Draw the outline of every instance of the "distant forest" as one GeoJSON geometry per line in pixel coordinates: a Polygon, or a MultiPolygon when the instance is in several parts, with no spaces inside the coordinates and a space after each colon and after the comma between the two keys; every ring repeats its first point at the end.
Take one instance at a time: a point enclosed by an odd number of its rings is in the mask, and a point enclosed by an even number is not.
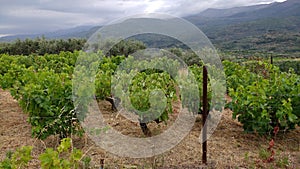
{"type": "Polygon", "coordinates": [[[6,42],[0,43],[0,53],[2,54],[17,55],[26,55],[35,54],[39,55],[52,54],[58,54],[62,51],[68,51],[72,52],[76,50],[81,50],[86,42],[86,40],[84,39],[67,39],[65,40],[61,39],[57,39],[49,40],[43,37],[41,38],[31,39],[27,39],[23,41],[19,39],[15,41],[10,43],[6,42]]]}

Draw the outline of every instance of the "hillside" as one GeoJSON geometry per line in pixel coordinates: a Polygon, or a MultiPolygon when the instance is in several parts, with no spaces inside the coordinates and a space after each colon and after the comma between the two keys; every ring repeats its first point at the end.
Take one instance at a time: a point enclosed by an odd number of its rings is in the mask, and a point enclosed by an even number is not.
{"type": "MultiPolygon", "coordinates": [[[[216,47],[222,50],[244,50],[266,52],[288,53],[292,53],[300,56],[300,0],[288,0],[281,3],[275,3],[259,5],[238,7],[226,9],[208,9],[192,16],[186,16],[185,18],[200,28],[209,38],[216,47]]],[[[44,36],[51,39],[64,38],[87,38],[101,27],[85,26],[75,28],[42,34],[30,35],[21,35],[9,36],[0,38],[0,41],[12,41],[18,38],[22,39],[29,38],[34,38],[40,36],[44,36]]],[[[160,46],[171,47],[173,42],[172,40],[153,36],[145,35],[147,36],[136,38],[143,41],[149,46],[153,47],[160,46]],[[157,39],[162,39],[161,41],[157,41],[157,39]]]]}
{"type": "Polygon", "coordinates": [[[78,26],[80,27],[76,27],[68,29],[59,30],[52,32],[48,32],[40,34],[28,34],[14,35],[2,37],[0,38],[0,42],[8,42],[13,41],[17,39],[19,39],[23,40],[27,38],[32,39],[43,36],[48,39],[59,39],[78,38],[87,38],[90,36],[100,28],[99,26],[78,26]]]}
{"type": "Polygon", "coordinates": [[[296,53],[300,52],[300,1],[296,0],[290,0],[280,3],[274,3],[267,5],[260,5],[243,7],[226,9],[209,9],[198,14],[186,17],[186,19],[197,25],[212,41],[217,47],[226,50],[247,50],[286,53],[296,53]]]}

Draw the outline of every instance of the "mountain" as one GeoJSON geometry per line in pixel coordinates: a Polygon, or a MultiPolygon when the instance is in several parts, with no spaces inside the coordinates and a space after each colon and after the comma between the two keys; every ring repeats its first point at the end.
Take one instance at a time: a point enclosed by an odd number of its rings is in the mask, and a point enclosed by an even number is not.
{"type": "Polygon", "coordinates": [[[184,17],[186,19],[200,27],[205,29],[206,26],[210,27],[213,26],[223,26],[237,24],[254,21],[258,20],[274,18],[279,19],[284,19],[290,17],[300,17],[300,0],[289,0],[281,3],[276,2],[269,4],[249,6],[240,7],[225,9],[208,9],[195,15],[184,17]]]}
{"type": "Polygon", "coordinates": [[[52,32],[50,32],[39,34],[28,34],[14,35],[2,37],[0,38],[0,42],[6,42],[13,41],[17,39],[19,39],[23,40],[27,38],[32,39],[44,36],[45,38],[52,39],[59,39],[78,38],[87,38],[90,36],[100,28],[99,26],[80,26],[76,27],[68,29],[64,29],[52,32]]]}
{"type": "Polygon", "coordinates": [[[288,0],[281,3],[273,3],[265,5],[248,6],[228,9],[208,9],[195,15],[185,17],[185,18],[199,27],[211,40],[218,48],[229,50],[240,50],[269,51],[285,53],[293,53],[297,52],[300,53],[300,0],[288,0]]]}
{"type": "MultiPolygon", "coordinates": [[[[199,27],[209,38],[216,47],[225,50],[242,50],[265,51],[271,51],[285,53],[297,52],[300,53],[300,0],[288,0],[284,2],[259,5],[238,7],[225,9],[213,9],[211,8],[194,15],[183,17],[187,20],[199,27]]],[[[86,38],[93,34],[100,27],[86,26],[79,27],[42,34],[32,35],[23,35],[9,36],[0,38],[0,41],[10,41],[18,38],[22,39],[29,38],[33,38],[44,35],[47,38],[86,38]]],[[[156,43],[155,40],[160,39],[156,36],[147,36],[148,40],[144,40],[149,46],[155,47],[155,44],[163,44],[161,43],[156,43]]],[[[164,40],[165,46],[171,46],[172,42],[171,40],[164,40]]],[[[138,40],[143,40],[144,37],[139,37],[138,40]]]]}
{"type": "Polygon", "coordinates": [[[258,19],[262,17],[266,18],[267,17],[285,17],[296,16],[300,16],[300,1],[298,0],[290,0],[280,3],[275,3],[271,4],[265,8],[251,11],[247,11],[236,14],[231,16],[232,17],[240,17],[245,18],[258,19]]]}
{"type": "Polygon", "coordinates": [[[269,6],[268,4],[264,4],[262,5],[245,6],[239,7],[229,8],[225,9],[221,9],[209,8],[200,13],[189,17],[202,17],[215,18],[219,18],[228,17],[238,13],[247,12],[256,10],[265,8],[269,6]]]}

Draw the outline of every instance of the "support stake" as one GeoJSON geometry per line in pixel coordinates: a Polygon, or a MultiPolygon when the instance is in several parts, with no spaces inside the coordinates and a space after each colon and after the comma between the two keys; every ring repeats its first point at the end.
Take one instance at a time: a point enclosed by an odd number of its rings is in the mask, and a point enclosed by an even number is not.
{"type": "Polygon", "coordinates": [[[272,53],[270,59],[271,57],[271,65],[273,65],[273,56],[272,53]]]}
{"type": "Polygon", "coordinates": [[[203,66],[203,105],[202,122],[202,127],[203,125],[202,132],[202,139],[204,142],[202,144],[202,163],[206,165],[207,165],[207,132],[207,126],[206,128],[205,124],[208,114],[208,104],[207,91],[208,79],[208,75],[207,70],[205,66],[203,66]]]}

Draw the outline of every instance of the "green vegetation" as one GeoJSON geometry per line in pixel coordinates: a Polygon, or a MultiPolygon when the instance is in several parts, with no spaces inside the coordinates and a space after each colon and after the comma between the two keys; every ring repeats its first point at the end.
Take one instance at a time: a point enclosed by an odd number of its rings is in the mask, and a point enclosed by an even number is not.
{"type": "MultiPolygon", "coordinates": [[[[16,99],[24,112],[29,116],[28,121],[32,127],[32,136],[41,139],[45,139],[52,135],[59,135],[63,142],[56,150],[48,149],[39,156],[42,168],[80,168],[89,165],[90,158],[83,158],[82,152],[72,147],[69,139],[62,139],[68,137],[72,134],[82,135],[84,131],[79,122],[85,118],[88,108],[88,104],[94,99],[103,100],[110,96],[120,99],[120,104],[129,111],[138,115],[140,122],[148,122],[152,120],[159,122],[166,122],[173,111],[172,103],[180,98],[183,107],[194,113],[202,112],[202,81],[203,75],[202,68],[203,64],[193,51],[171,47],[163,52],[161,57],[150,57],[144,61],[129,55],[145,48],[144,44],[135,40],[121,41],[106,53],[99,51],[95,53],[88,53],[71,49],[66,50],[59,47],[63,40],[51,41],[38,39],[32,40],[18,41],[9,45],[2,44],[0,51],[9,50],[20,52],[14,55],[9,52],[0,55],[0,87],[10,91],[11,95],[16,99]],[[43,48],[31,52],[31,45],[38,41],[55,44],[53,48],[47,52],[41,52],[43,48]],[[170,52],[177,56],[178,60],[166,57],[170,52]],[[188,66],[180,65],[182,59],[188,66]],[[17,50],[12,47],[17,45],[21,47],[17,50]],[[191,104],[200,101],[199,105],[191,104]]],[[[275,128],[279,127],[280,131],[286,131],[291,130],[300,125],[300,91],[299,60],[297,55],[286,56],[279,53],[260,52],[253,50],[222,51],[221,56],[226,76],[227,93],[233,100],[225,106],[233,110],[233,117],[243,124],[244,131],[264,135],[270,135],[275,128]],[[269,64],[271,55],[273,59],[273,65],[269,64]]],[[[213,97],[224,101],[224,94],[214,90],[221,90],[225,85],[216,79],[220,74],[214,66],[206,65],[210,72],[208,89],[209,109],[223,110],[213,97]]],[[[0,168],[19,168],[25,167],[31,159],[31,147],[18,148],[15,153],[8,153],[6,158],[0,163],[0,168]]],[[[284,167],[289,165],[288,157],[276,161],[277,167],[284,167]]],[[[258,157],[264,160],[270,156],[270,152],[261,150],[258,157]]],[[[77,41],[69,40],[69,45],[77,41]]],[[[244,159],[249,159],[247,154],[244,159]]]]}
{"type": "Polygon", "coordinates": [[[178,69],[180,65],[176,60],[169,59],[165,57],[159,58],[155,58],[148,61],[144,60],[141,61],[132,57],[128,57],[121,65],[127,68],[124,70],[117,70],[115,73],[112,88],[116,90],[113,94],[121,99],[123,106],[127,108],[127,110],[132,111],[139,115],[141,121],[146,121],[157,119],[160,121],[167,121],[169,113],[172,113],[172,103],[176,98],[176,85],[174,80],[176,79],[178,69]],[[131,82],[129,83],[128,79],[131,79],[131,82]],[[159,70],[161,69],[166,71],[159,70]]]}
{"type": "Polygon", "coordinates": [[[19,148],[14,152],[8,151],[6,154],[6,158],[2,161],[0,161],[0,168],[3,169],[13,169],[24,168],[28,167],[28,163],[32,158],[31,154],[32,148],[31,146],[26,146],[19,148]]]}
{"type": "Polygon", "coordinates": [[[228,93],[232,98],[232,102],[227,105],[233,110],[233,118],[237,118],[243,125],[246,132],[257,132],[261,134],[267,133],[271,133],[277,125],[282,130],[294,129],[296,125],[300,125],[299,102],[300,79],[299,76],[293,73],[280,72],[279,68],[263,62],[258,62],[258,66],[253,70],[264,70],[262,71],[252,72],[248,69],[237,64],[233,64],[229,62],[225,62],[225,69],[227,75],[228,93]]]}
{"type": "Polygon", "coordinates": [[[63,52],[58,55],[46,55],[42,57],[34,55],[28,56],[16,56],[0,55],[0,63],[1,67],[6,67],[6,70],[2,70],[1,82],[0,84],[3,89],[9,89],[13,97],[18,100],[21,107],[22,107],[23,111],[29,114],[29,122],[32,126],[32,135],[38,138],[44,139],[50,135],[55,134],[59,134],[62,138],[66,137],[68,133],[80,131],[80,128],[75,117],[74,107],[72,99],[72,83],[71,79],[74,65],[79,52],[72,53],[68,52],[63,52]],[[8,68],[6,64],[7,59],[11,61],[11,62],[8,68]]]}
{"type": "Polygon", "coordinates": [[[66,139],[62,139],[60,145],[56,148],[58,149],[54,150],[51,148],[47,148],[44,153],[43,153],[39,155],[39,159],[41,163],[41,168],[44,169],[71,169],[84,168],[88,168],[90,164],[89,164],[91,160],[90,157],[84,157],[84,155],[82,151],[73,147],[72,146],[72,140],[69,138],[64,138],[66,139]]]}
{"type": "Polygon", "coordinates": [[[128,57],[130,53],[131,54],[139,50],[145,49],[146,48],[145,44],[140,41],[134,40],[122,40],[119,42],[110,49],[108,54],[105,55],[108,56],[112,56],[125,55],[123,56],[128,57]]]}
{"type": "Polygon", "coordinates": [[[0,43],[0,54],[21,55],[27,55],[34,54],[38,55],[53,54],[58,54],[62,51],[67,51],[72,52],[76,50],[81,50],[86,42],[86,40],[84,39],[73,39],[61,40],[63,39],[55,40],[48,40],[43,37],[41,38],[37,38],[33,40],[31,39],[27,39],[23,41],[19,40],[19,39],[12,43],[0,43]]]}
{"type": "Polygon", "coordinates": [[[243,51],[266,52],[282,53],[289,54],[293,54],[297,53],[297,57],[299,57],[300,48],[299,47],[300,41],[300,37],[299,30],[293,30],[293,28],[286,28],[298,24],[299,24],[299,19],[295,21],[295,24],[291,24],[290,21],[279,18],[280,19],[269,18],[271,19],[267,19],[261,20],[245,23],[232,25],[224,27],[218,28],[213,28],[209,30],[205,31],[217,48],[224,50],[232,50],[230,51],[238,50],[243,51]],[[290,23],[281,23],[282,22],[288,22],[290,23]],[[278,21],[279,23],[275,23],[278,21]]]}
{"type": "MultiPolygon", "coordinates": [[[[105,57],[101,52],[93,55],[81,52],[62,52],[58,54],[47,54],[43,56],[32,55],[26,56],[19,55],[13,56],[5,54],[0,55],[0,84],[3,89],[9,89],[13,97],[18,100],[20,105],[24,111],[29,114],[29,122],[32,126],[32,136],[43,139],[51,135],[59,134],[63,139],[72,133],[81,135],[83,131],[79,124],[78,114],[83,118],[87,107],[82,105],[87,104],[92,100],[94,92],[97,99],[104,99],[112,95],[120,98],[124,107],[133,112],[139,114],[141,119],[145,118],[142,112],[147,112],[151,107],[150,103],[161,107],[164,100],[159,92],[151,98],[151,93],[162,90],[165,96],[167,105],[161,115],[156,118],[160,121],[167,121],[169,113],[172,113],[172,103],[176,98],[176,88],[181,87],[181,99],[184,105],[188,106],[192,112],[201,112],[201,105],[189,105],[192,100],[188,97],[197,91],[194,85],[198,86],[199,97],[201,98],[202,88],[202,63],[195,64],[189,67],[190,71],[195,75],[195,82],[181,80],[176,71],[180,70],[179,62],[164,57],[142,62],[131,57],[119,56],[105,57]],[[86,86],[80,89],[78,95],[86,97],[74,104],[73,100],[72,85],[75,81],[86,86]],[[88,71],[91,67],[95,67],[95,73],[96,77],[93,84],[87,84],[89,78],[88,71]],[[79,66],[74,72],[75,63],[79,59],[85,59],[84,64],[79,66]],[[125,70],[117,70],[118,66],[125,61],[128,65],[125,70]],[[158,71],[158,67],[165,68],[166,71],[158,71]],[[102,58],[100,62],[96,61],[98,57],[102,58]],[[132,79],[129,85],[128,79],[132,79]],[[113,78],[118,79],[116,82],[113,78]]],[[[300,77],[292,71],[282,73],[279,68],[260,61],[244,62],[244,66],[224,60],[225,72],[227,79],[227,90],[229,95],[234,100],[227,105],[234,111],[233,116],[243,123],[245,131],[252,132],[266,133],[270,131],[277,125],[283,130],[295,128],[300,122],[300,99],[298,95],[300,88],[300,77]]],[[[212,99],[212,85],[222,85],[210,78],[209,93],[209,99],[212,99]]],[[[185,51],[172,49],[171,51],[184,58],[185,51]]],[[[209,67],[213,73],[215,68],[209,67]]],[[[222,88],[219,86],[214,89],[222,88]]]]}
{"type": "MultiPolygon", "coordinates": [[[[64,139],[62,139],[60,144],[55,151],[51,148],[47,148],[44,153],[39,155],[40,164],[42,169],[68,169],[89,168],[90,166],[90,161],[91,161],[90,157],[84,155],[82,151],[73,147],[72,146],[72,141],[69,137],[64,139]]],[[[2,161],[0,161],[0,169],[10,169],[27,168],[29,161],[33,158],[31,154],[32,152],[32,146],[24,146],[19,148],[14,152],[7,152],[6,158],[2,161]]]]}
{"type": "Polygon", "coordinates": [[[279,67],[281,71],[286,72],[293,71],[297,74],[300,75],[300,60],[298,59],[282,59],[280,60],[276,60],[274,61],[274,65],[278,66],[279,67]]]}

